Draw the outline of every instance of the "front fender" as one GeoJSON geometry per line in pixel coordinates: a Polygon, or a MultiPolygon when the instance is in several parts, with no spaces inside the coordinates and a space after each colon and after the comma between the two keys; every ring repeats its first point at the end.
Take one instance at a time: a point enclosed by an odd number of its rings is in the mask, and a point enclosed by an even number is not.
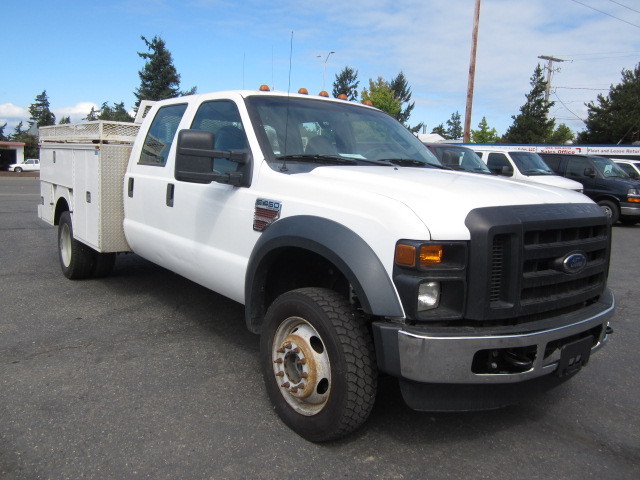
{"type": "Polygon", "coordinates": [[[324,257],[339,269],[346,278],[358,296],[363,310],[369,314],[378,316],[403,317],[404,313],[395,288],[386,270],[375,252],[357,233],[334,221],[312,216],[293,216],[277,221],[266,230],[256,244],[249,259],[245,282],[245,302],[247,327],[253,332],[259,333],[266,310],[264,288],[272,253],[281,248],[293,247],[308,250],[324,257]]]}

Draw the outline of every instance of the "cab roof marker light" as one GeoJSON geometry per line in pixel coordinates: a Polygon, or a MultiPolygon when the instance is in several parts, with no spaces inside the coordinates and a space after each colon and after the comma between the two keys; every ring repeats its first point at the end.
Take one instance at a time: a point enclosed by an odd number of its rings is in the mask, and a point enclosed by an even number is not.
{"type": "Polygon", "coordinates": [[[337,96],[337,98],[343,100],[347,100],[348,98],[346,94],[342,93],[337,96]]]}
{"type": "Polygon", "coordinates": [[[259,87],[259,91],[266,91],[266,92],[270,91],[269,85],[263,84],[259,87]]]}
{"type": "Polygon", "coordinates": [[[320,91],[318,95],[324,97],[329,97],[329,96],[328,92],[327,92],[323,90],[321,91],[320,91]]]}
{"type": "Polygon", "coordinates": [[[308,90],[305,88],[303,87],[299,89],[298,92],[300,94],[308,95],[308,90]]]}

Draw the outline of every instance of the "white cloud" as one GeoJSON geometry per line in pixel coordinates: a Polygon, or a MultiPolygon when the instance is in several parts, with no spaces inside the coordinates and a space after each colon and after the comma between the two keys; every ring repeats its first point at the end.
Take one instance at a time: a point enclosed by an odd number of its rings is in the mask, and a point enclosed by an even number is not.
{"type": "Polygon", "coordinates": [[[56,117],[56,120],[59,121],[63,117],[69,116],[72,122],[80,121],[85,118],[90,112],[92,108],[99,111],[99,107],[97,104],[90,102],[79,102],[75,106],[71,106],[56,108],[52,110],[56,117]]]}

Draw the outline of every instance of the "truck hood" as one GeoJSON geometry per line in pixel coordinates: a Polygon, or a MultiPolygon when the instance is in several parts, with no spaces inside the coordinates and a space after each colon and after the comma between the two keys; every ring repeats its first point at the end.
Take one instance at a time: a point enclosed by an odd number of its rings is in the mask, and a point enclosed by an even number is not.
{"type": "Polygon", "coordinates": [[[576,181],[557,175],[534,175],[529,176],[524,176],[523,180],[536,183],[562,188],[579,191],[583,190],[583,185],[576,181]]]}
{"type": "MultiPolygon", "coordinates": [[[[318,185],[325,180],[331,191],[346,189],[352,194],[361,194],[363,202],[368,195],[390,198],[404,204],[418,216],[431,233],[432,239],[465,240],[469,238],[469,233],[465,226],[465,219],[472,209],[495,206],[563,203],[592,203],[587,197],[574,191],[535,183],[515,181],[497,177],[461,172],[444,171],[430,168],[390,167],[354,167],[343,166],[316,168],[307,174],[314,177],[312,184],[318,185]]],[[[339,201],[338,193],[326,202],[339,201]]]]}

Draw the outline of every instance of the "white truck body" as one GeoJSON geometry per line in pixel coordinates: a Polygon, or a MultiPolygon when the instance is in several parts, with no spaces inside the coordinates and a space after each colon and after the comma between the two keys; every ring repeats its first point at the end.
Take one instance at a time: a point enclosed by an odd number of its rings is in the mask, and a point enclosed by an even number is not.
{"type": "Polygon", "coordinates": [[[73,125],[74,133],[43,130],[40,219],[59,227],[59,248],[62,270],[71,279],[109,273],[116,252],[132,252],[245,305],[247,328],[261,335],[261,356],[266,387],[282,419],[297,432],[310,440],[326,440],[345,435],[364,421],[374,402],[376,369],[398,377],[406,403],[418,410],[459,410],[489,408],[514,402],[514,394],[551,386],[572,376],[607,340],[615,301],[606,287],[610,226],[600,208],[580,193],[555,187],[440,169],[436,158],[404,128],[376,109],[339,100],[268,92],[234,91],[184,97],[159,102],[152,107],[138,132],[106,140],[102,133],[82,138],[87,125],[73,125]],[[471,386],[483,390],[470,396],[455,389],[471,386]],[[506,396],[503,387],[512,384],[516,387],[506,396]]]}

